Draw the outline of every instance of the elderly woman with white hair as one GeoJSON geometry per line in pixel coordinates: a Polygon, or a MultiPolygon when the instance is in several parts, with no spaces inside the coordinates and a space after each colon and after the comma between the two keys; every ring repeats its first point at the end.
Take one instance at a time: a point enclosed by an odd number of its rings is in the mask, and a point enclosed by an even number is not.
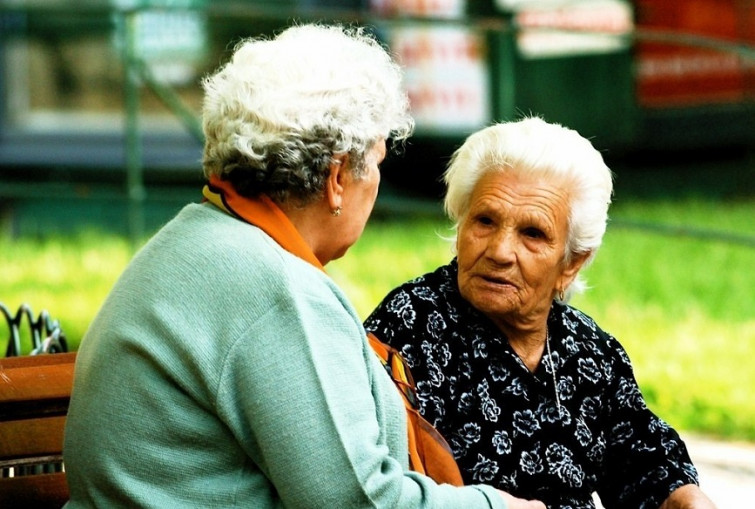
{"type": "Polygon", "coordinates": [[[63,452],[71,496],[67,507],[252,508],[310,507],[315,508],[543,508],[543,504],[516,499],[489,486],[445,486],[409,468],[407,413],[398,390],[368,343],[360,318],[322,267],[343,254],[359,238],[375,202],[387,139],[404,140],[413,129],[400,68],[368,32],[336,26],[307,25],[291,27],[272,39],[250,39],[240,44],[227,64],[204,81],[204,171],[209,180],[202,203],[188,204],[144,246],[122,274],[80,344],[63,452]]]}
{"type": "Polygon", "coordinates": [[[597,492],[606,508],[713,507],[697,486],[697,473],[678,434],[647,408],[633,375],[629,358],[619,342],[583,313],[567,304],[570,295],[584,287],[579,273],[595,256],[605,231],[612,192],[612,175],[598,151],[575,131],[534,118],[527,119],[490,126],[470,136],[454,154],[445,176],[447,191],[444,207],[456,226],[456,257],[449,264],[393,289],[366,321],[366,329],[404,354],[417,384],[420,411],[449,441],[465,481],[488,483],[517,496],[542,500],[548,508],[594,508],[593,492],[597,492]]]}

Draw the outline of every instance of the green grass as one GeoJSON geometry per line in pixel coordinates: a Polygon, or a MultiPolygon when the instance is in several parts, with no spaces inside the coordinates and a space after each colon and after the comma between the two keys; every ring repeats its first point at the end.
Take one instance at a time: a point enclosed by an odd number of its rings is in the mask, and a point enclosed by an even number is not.
{"type": "Polygon", "coordinates": [[[609,230],[596,260],[586,273],[591,289],[573,302],[620,340],[632,358],[636,375],[651,408],[679,428],[735,438],[755,439],[755,392],[755,372],[751,360],[755,355],[755,250],[755,203],[751,201],[713,203],[699,201],[618,204],[612,213],[615,223],[609,230]],[[702,231],[703,237],[665,236],[653,231],[620,227],[623,222],[650,221],[702,231]],[[715,240],[705,234],[711,230],[726,233],[741,239],[749,238],[749,244],[715,240]]]}
{"type": "MultiPolygon", "coordinates": [[[[635,373],[651,408],[679,429],[755,441],[755,369],[751,368],[755,352],[755,249],[751,243],[755,235],[755,201],[746,200],[723,203],[699,199],[680,201],[647,201],[617,202],[612,209],[612,221],[595,263],[585,271],[590,289],[573,302],[621,341],[634,361],[635,373]],[[712,230],[750,239],[750,244],[723,241],[707,236],[672,235],[653,229],[635,228],[633,224],[649,222],[705,232],[712,230]]],[[[36,313],[43,307],[59,320],[74,346],[133,252],[125,239],[91,232],[68,238],[0,240],[0,249],[4,253],[0,283],[0,300],[13,310],[22,302],[29,302],[36,313]]],[[[404,220],[373,220],[359,241],[343,259],[330,263],[327,270],[348,294],[364,318],[390,289],[451,259],[448,224],[440,218],[404,220]]],[[[0,345],[7,335],[0,322],[0,345]]]]}
{"type": "MultiPolygon", "coordinates": [[[[70,237],[54,237],[42,240],[30,239],[19,239],[12,241],[7,238],[0,237],[0,252],[4,253],[0,270],[0,300],[14,315],[21,303],[28,303],[36,317],[45,308],[53,318],[59,320],[70,343],[75,347],[118,276],[130,259],[132,252],[127,239],[115,236],[89,232],[70,237]]],[[[0,320],[0,352],[4,353],[9,333],[5,320],[0,320]]],[[[28,335],[24,335],[23,351],[29,350],[28,335]]]]}

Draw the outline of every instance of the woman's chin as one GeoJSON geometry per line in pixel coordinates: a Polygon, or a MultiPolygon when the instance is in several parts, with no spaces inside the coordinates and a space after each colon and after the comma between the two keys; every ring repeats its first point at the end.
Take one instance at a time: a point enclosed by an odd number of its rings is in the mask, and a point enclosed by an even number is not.
{"type": "Polygon", "coordinates": [[[471,296],[465,297],[476,309],[489,316],[501,317],[516,311],[519,307],[516,289],[510,285],[502,285],[495,288],[484,287],[474,292],[471,296]]]}

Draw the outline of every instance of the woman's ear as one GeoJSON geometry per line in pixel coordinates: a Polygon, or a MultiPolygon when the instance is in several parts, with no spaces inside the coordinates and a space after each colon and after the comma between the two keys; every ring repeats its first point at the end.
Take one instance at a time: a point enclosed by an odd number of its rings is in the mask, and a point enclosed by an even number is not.
{"type": "Polygon", "coordinates": [[[326,183],[325,190],[326,196],[330,210],[340,210],[343,205],[343,196],[346,182],[346,178],[348,171],[348,154],[334,155],[329,165],[329,174],[326,183]]]}
{"type": "Polygon", "coordinates": [[[592,255],[592,251],[588,251],[583,253],[578,253],[572,254],[570,262],[566,263],[559,279],[557,290],[561,291],[565,291],[573,281],[585,263],[590,257],[592,255]]]}

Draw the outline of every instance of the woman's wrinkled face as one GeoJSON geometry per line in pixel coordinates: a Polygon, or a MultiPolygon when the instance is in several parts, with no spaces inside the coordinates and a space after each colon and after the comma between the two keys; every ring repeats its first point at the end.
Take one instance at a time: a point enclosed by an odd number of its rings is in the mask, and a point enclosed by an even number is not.
{"type": "Polygon", "coordinates": [[[463,297],[498,325],[524,329],[545,319],[550,308],[554,294],[574,277],[569,276],[563,260],[568,231],[569,197],[565,186],[539,177],[519,176],[493,171],[481,178],[473,190],[468,211],[459,224],[457,243],[459,273],[458,284],[463,297]]]}

